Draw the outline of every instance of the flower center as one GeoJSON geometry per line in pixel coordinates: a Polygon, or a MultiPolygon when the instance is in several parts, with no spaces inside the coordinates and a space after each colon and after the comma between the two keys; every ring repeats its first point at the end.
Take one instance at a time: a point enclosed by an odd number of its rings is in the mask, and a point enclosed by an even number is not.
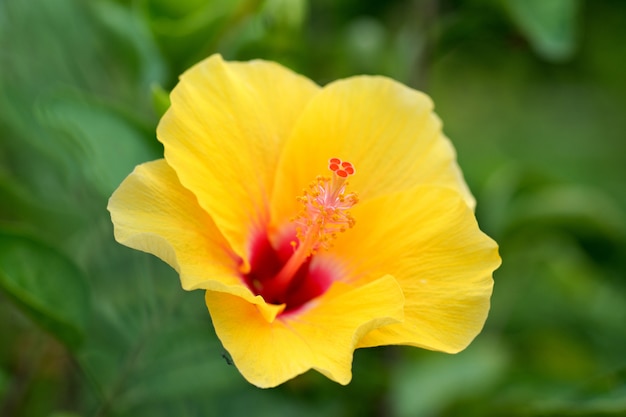
{"type": "Polygon", "coordinates": [[[318,176],[296,201],[301,202],[301,208],[297,215],[291,220],[295,228],[295,239],[279,243],[279,249],[273,249],[266,238],[258,241],[253,249],[253,258],[251,262],[251,271],[245,278],[252,291],[263,296],[266,302],[277,304],[287,303],[286,310],[294,308],[323,293],[332,281],[329,271],[311,265],[312,256],[323,250],[328,250],[339,234],[354,226],[355,221],[348,210],[359,201],[355,192],[346,193],[347,179],[356,172],[351,162],[342,161],[338,158],[330,158],[329,163],[330,177],[318,176]],[[286,250],[290,252],[285,256],[286,250]]]}

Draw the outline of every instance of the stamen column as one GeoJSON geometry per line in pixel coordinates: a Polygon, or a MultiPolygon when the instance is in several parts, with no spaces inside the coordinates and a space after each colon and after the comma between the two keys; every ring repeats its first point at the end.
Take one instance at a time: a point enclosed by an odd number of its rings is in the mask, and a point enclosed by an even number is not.
{"type": "Polygon", "coordinates": [[[346,193],[347,179],[356,172],[354,167],[350,162],[342,161],[338,158],[330,158],[329,163],[329,169],[332,173],[332,178],[319,176],[297,200],[302,203],[302,209],[293,220],[296,226],[296,235],[299,242],[291,242],[295,250],[293,254],[277,275],[266,284],[272,287],[272,293],[284,295],[295,275],[308,258],[322,249],[329,249],[338,234],[354,226],[355,221],[348,211],[359,201],[356,193],[346,193]]]}

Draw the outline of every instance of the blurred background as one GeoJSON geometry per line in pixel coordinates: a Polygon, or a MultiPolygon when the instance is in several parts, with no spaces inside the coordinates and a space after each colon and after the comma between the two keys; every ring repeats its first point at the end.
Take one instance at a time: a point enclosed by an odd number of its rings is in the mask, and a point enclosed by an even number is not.
{"type": "Polygon", "coordinates": [[[626,1],[539,0],[209,0],[1,0],[0,5],[0,416],[22,417],[239,416],[626,416],[626,1]],[[455,356],[399,346],[356,351],[353,383],[343,388],[312,371],[273,390],[260,390],[248,384],[224,358],[200,292],[182,292],[175,272],[154,257],[115,244],[106,205],[109,195],[136,164],[161,157],[162,149],[155,137],[155,126],[168,104],[168,94],[183,69],[217,51],[232,61],[262,58],[278,61],[321,84],[360,73],[385,74],[431,95],[477,201],[480,227],[500,243],[503,265],[496,273],[492,310],[484,330],[467,350],[455,356]]]}

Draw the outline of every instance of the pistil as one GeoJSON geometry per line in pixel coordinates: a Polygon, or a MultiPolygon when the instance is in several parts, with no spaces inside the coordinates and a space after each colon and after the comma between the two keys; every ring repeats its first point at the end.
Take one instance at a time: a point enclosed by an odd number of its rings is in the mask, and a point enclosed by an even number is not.
{"type": "Polygon", "coordinates": [[[354,226],[355,221],[348,210],[358,202],[357,193],[346,193],[347,179],[356,172],[354,167],[350,162],[342,161],[338,158],[330,158],[329,163],[329,169],[332,173],[331,177],[318,176],[297,200],[303,205],[300,211],[292,220],[296,226],[296,236],[298,241],[293,241],[294,253],[274,278],[266,284],[271,286],[273,295],[282,298],[287,291],[292,280],[303,264],[313,255],[322,250],[326,250],[332,247],[332,241],[341,233],[354,226]]]}

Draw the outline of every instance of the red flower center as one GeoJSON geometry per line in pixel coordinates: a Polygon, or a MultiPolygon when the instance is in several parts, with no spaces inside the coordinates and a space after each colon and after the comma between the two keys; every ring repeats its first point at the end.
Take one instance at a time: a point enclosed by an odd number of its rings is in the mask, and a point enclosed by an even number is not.
{"type": "Polygon", "coordinates": [[[308,258],[298,269],[286,288],[282,288],[275,285],[274,278],[283,268],[293,254],[294,250],[291,244],[292,239],[284,239],[276,250],[265,235],[260,235],[254,241],[251,249],[250,272],[243,275],[244,281],[255,295],[261,295],[267,303],[280,305],[285,304],[285,309],[282,313],[292,312],[311,300],[323,294],[330,286],[333,280],[332,270],[312,261],[312,257],[308,258]]]}
{"type": "Polygon", "coordinates": [[[313,256],[320,251],[329,249],[337,235],[352,227],[355,222],[348,210],[358,202],[356,194],[346,192],[347,178],[355,174],[355,168],[350,162],[342,161],[338,158],[330,158],[328,167],[332,174],[331,178],[319,176],[309,186],[302,196],[297,199],[303,207],[292,221],[295,231],[289,239],[283,239],[275,249],[265,234],[254,240],[251,249],[251,271],[243,276],[244,280],[254,293],[262,296],[267,303],[276,304],[286,304],[285,311],[296,309],[308,301],[324,293],[333,281],[330,272],[311,260],[313,256]]]}

